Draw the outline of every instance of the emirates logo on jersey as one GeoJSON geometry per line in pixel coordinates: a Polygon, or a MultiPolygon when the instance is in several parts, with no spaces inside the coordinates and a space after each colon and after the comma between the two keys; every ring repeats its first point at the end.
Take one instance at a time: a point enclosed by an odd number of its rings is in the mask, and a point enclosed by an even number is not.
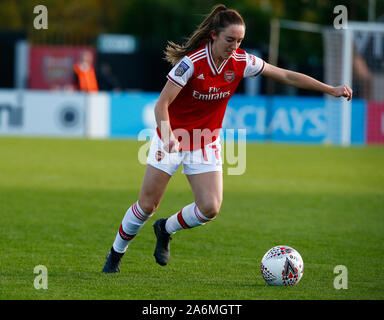
{"type": "Polygon", "coordinates": [[[226,71],[224,74],[225,80],[229,83],[231,83],[235,78],[235,72],[233,71],[226,71]]]}
{"type": "Polygon", "coordinates": [[[207,101],[218,100],[230,97],[231,93],[231,91],[230,90],[225,92],[214,93],[202,94],[199,92],[195,90],[194,90],[192,95],[193,97],[194,98],[198,100],[203,100],[207,101]]]}

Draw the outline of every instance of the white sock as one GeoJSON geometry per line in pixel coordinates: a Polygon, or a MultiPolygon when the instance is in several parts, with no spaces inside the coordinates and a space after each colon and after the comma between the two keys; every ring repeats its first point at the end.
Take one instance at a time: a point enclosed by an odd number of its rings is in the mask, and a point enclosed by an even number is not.
{"type": "Polygon", "coordinates": [[[120,227],[117,233],[115,240],[113,244],[113,248],[116,252],[123,253],[126,251],[129,244],[139,231],[144,224],[152,215],[148,215],[144,213],[137,202],[128,209],[123,219],[120,227]]]}
{"type": "Polygon", "coordinates": [[[212,220],[204,216],[200,211],[195,203],[192,203],[183,208],[181,211],[173,215],[167,219],[165,226],[166,231],[170,234],[174,234],[177,231],[183,229],[187,229],[202,225],[212,220]]]}

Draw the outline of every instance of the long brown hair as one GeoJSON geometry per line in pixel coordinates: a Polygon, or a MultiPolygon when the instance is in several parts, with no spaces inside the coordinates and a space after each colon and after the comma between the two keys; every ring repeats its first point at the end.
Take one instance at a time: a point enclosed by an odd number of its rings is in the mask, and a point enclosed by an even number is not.
{"type": "Polygon", "coordinates": [[[244,20],[238,12],[233,9],[228,9],[224,4],[219,4],[215,6],[194,32],[183,45],[179,45],[169,40],[165,52],[165,60],[169,62],[174,66],[186,55],[197,49],[211,39],[211,31],[214,31],[217,35],[229,25],[236,24],[245,26],[244,20]]]}

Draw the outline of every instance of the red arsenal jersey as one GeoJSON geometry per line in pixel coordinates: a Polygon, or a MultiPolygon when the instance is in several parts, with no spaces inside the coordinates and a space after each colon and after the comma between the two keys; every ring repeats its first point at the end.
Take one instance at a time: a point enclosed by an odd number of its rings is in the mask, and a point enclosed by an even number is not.
{"type": "Polygon", "coordinates": [[[182,150],[192,150],[203,146],[212,142],[218,137],[226,109],[228,101],[234,93],[241,80],[245,77],[255,77],[259,75],[263,72],[266,63],[261,59],[250,54],[239,48],[217,68],[212,57],[211,42],[209,42],[197,50],[184,57],[169,73],[167,77],[169,81],[182,89],[168,108],[171,127],[176,136],[180,137],[179,132],[182,132],[182,138],[181,144],[182,150]],[[183,136],[188,132],[190,138],[188,142],[183,136]]]}

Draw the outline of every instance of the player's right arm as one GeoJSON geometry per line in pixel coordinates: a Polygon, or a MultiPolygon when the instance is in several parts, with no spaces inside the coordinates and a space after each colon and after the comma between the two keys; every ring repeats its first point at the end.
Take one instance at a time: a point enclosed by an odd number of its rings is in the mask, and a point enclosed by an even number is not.
{"type": "Polygon", "coordinates": [[[173,134],[172,129],[170,124],[168,108],[173,101],[182,89],[168,80],[161,93],[154,110],[156,122],[161,134],[161,138],[164,143],[164,150],[170,153],[179,151],[179,143],[173,134]]]}
{"type": "Polygon", "coordinates": [[[274,66],[270,64],[266,63],[263,75],[281,83],[299,88],[308,90],[319,91],[331,95],[335,97],[346,97],[348,101],[352,99],[353,92],[351,88],[347,85],[340,86],[336,87],[331,86],[321,82],[307,75],[297,72],[292,71],[274,66]]]}
{"type": "Polygon", "coordinates": [[[161,138],[164,143],[164,149],[168,152],[179,152],[179,143],[174,135],[170,124],[168,108],[191,77],[194,70],[194,66],[192,62],[188,57],[184,57],[179,63],[174,66],[167,76],[168,80],[162,91],[155,107],[155,116],[158,128],[160,130],[161,138]]]}

